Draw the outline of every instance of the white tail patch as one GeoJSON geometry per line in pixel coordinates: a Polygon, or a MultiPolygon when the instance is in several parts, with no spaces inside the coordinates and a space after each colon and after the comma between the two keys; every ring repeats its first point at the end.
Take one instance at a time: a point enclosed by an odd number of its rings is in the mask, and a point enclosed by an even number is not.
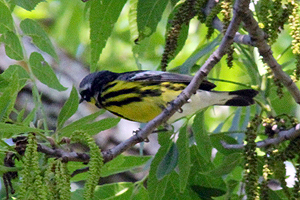
{"type": "Polygon", "coordinates": [[[231,95],[230,96],[228,92],[205,91],[203,90],[198,90],[196,94],[192,95],[188,102],[182,106],[182,112],[176,112],[167,122],[171,123],[185,116],[188,116],[194,114],[199,111],[210,106],[215,105],[224,105],[225,103],[236,95],[231,95]]]}

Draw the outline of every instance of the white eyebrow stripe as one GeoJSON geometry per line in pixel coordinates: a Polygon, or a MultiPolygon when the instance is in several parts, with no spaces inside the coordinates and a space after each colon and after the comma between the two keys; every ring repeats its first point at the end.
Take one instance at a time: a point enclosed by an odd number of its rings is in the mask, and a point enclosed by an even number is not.
{"type": "Polygon", "coordinates": [[[91,83],[88,83],[83,86],[79,88],[79,92],[82,92],[83,91],[91,88],[91,83]]]}

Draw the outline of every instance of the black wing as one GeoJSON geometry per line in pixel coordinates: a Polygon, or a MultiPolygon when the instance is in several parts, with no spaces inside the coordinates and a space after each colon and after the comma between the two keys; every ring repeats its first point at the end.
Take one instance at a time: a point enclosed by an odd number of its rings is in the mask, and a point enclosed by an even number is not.
{"type": "MultiPolygon", "coordinates": [[[[169,81],[172,82],[189,84],[193,77],[188,75],[172,73],[168,72],[152,71],[144,71],[140,70],[142,71],[138,71],[128,72],[124,73],[118,77],[119,80],[132,81],[136,81],[149,82],[153,83],[157,82],[157,83],[169,81]]],[[[216,85],[206,80],[204,80],[201,84],[199,88],[200,89],[209,91],[210,90],[217,86],[216,85]]]]}

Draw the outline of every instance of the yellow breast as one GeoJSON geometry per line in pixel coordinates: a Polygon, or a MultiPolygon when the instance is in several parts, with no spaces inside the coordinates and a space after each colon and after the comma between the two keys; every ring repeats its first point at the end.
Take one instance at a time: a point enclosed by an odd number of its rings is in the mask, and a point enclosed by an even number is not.
{"type": "Polygon", "coordinates": [[[119,81],[119,80],[110,83],[102,92],[99,99],[101,106],[111,112],[121,117],[134,121],[143,122],[147,122],[151,120],[159,114],[166,107],[168,103],[175,99],[181,92],[185,87],[186,85],[178,83],[171,83],[167,82],[159,83],[153,83],[133,82],[119,81]]]}

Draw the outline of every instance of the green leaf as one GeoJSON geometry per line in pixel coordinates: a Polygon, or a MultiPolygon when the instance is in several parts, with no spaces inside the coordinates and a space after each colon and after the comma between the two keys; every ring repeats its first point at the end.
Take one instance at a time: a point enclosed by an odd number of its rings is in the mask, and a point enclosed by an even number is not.
{"type": "MultiPolygon", "coordinates": [[[[117,199],[130,199],[131,196],[133,192],[134,187],[134,183],[128,182],[119,182],[117,183],[107,184],[99,186],[96,187],[95,190],[94,196],[98,198],[97,199],[105,200],[106,199],[112,199],[116,200],[117,199]]],[[[74,192],[72,192],[71,200],[80,200],[84,199],[83,196],[83,189],[78,189],[74,192]]]]}
{"type": "Polygon", "coordinates": [[[124,6],[127,1],[125,0],[112,1],[110,0],[95,0],[91,2],[90,13],[90,26],[91,52],[90,71],[93,72],[96,70],[98,61],[101,53],[106,44],[107,40],[110,36],[116,22],[124,6]]]}
{"type": "Polygon", "coordinates": [[[160,200],[164,196],[167,184],[169,180],[169,175],[165,176],[163,179],[159,180],[157,178],[157,168],[161,161],[164,157],[168,150],[170,145],[172,144],[172,141],[169,139],[170,140],[160,147],[153,160],[152,160],[150,169],[149,173],[149,177],[147,183],[150,199],[160,200]]]}
{"type": "Polygon", "coordinates": [[[18,75],[15,70],[15,72],[11,75],[13,76],[9,79],[10,82],[8,87],[6,87],[2,94],[0,98],[0,120],[1,120],[6,117],[10,114],[14,107],[15,102],[19,91],[19,82],[15,80],[19,80],[18,75]]]}
{"type": "Polygon", "coordinates": [[[247,127],[250,120],[250,116],[251,112],[250,106],[247,106],[246,108],[246,112],[245,116],[241,129],[242,131],[246,130],[247,127]]]}
{"type": "Polygon", "coordinates": [[[25,125],[29,125],[34,119],[36,117],[36,113],[37,107],[36,107],[31,110],[31,111],[26,117],[23,121],[22,123],[25,125]]]}
{"type": "MultiPolygon", "coordinates": [[[[77,162],[69,162],[67,168],[68,166],[68,171],[72,173],[73,172],[78,169],[81,169],[87,167],[87,164],[85,164],[77,162]]],[[[86,180],[88,176],[88,172],[83,172],[85,173],[80,173],[76,175],[73,177],[71,177],[71,182],[77,182],[79,181],[86,180]]]]}
{"type": "Polygon", "coordinates": [[[24,114],[26,110],[26,109],[24,106],[18,114],[16,122],[17,120],[17,124],[18,123],[22,122],[24,115],[24,114]]]}
{"type": "Polygon", "coordinates": [[[99,111],[87,116],[80,119],[64,127],[61,130],[57,131],[64,134],[71,135],[75,130],[79,130],[82,125],[85,124],[89,124],[99,116],[105,112],[105,110],[99,110],[99,111]]]}
{"type": "Polygon", "coordinates": [[[0,1],[0,33],[4,34],[5,32],[9,31],[13,31],[14,29],[14,25],[10,9],[9,8],[3,1],[0,1]]]}
{"type": "MultiPolygon", "coordinates": [[[[111,175],[120,173],[132,170],[143,165],[147,164],[152,157],[153,156],[128,156],[120,155],[118,156],[112,160],[106,163],[105,164],[101,170],[101,177],[106,177],[111,175]]],[[[69,163],[71,164],[67,166],[69,171],[74,171],[81,168],[85,167],[87,166],[81,163],[69,163]]],[[[86,173],[82,173],[72,177],[72,181],[74,182],[82,180],[86,180],[87,176],[87,171],[86,173]]]]}
{"type": "MultiPolygon", "coordinates": [[[[241,112],[241,108],[237,108],[237,110],[236,110],[232,121],[231,126],[228,131],[231,132],[241,130],[240,127],[241,112]]],[[[230,136],[237,140],[238,143],[242,143],[243,141],[244,135],[241,131],[241,133],[230,133],[229,136],[230,136]]]]}
{"type": "Polygon", "coordinates": [[[38,52],[33,52],[30,56],[29,61],[32,70],[37,79],[49,87],[55,89],[59,91],[63,91],[67,89],[63,86],[60,83],[55,74],[53,70],[44,59],[41,54],[37,53],[38,52]]]}
{"type": "Polygon", "coordinates": [[[74,125],[72,125],[73,123],[63,128],[58,132],[60,132],[60,136],[64,137],[68,137],[71,136],[74,131],[78,130],[83,131],[89,134],[89,135],[93,135],[97,134],[102,131],[109,129],[115,126],[119,123],[120,119],[121,118],[106,118],[95,122],[84,124],[86,123],[77,123],[74,125]]]}
{"type": "Polygon", "coordinates": [[[178,161],[178,151],[177,147],[175,143],[173,143],[169,150],[162,160],[159,164],[157,170],[157,179],[160,180],[165,176],[169,174],[174,170],[177,165],[178,161]]]}
{"type": "Polygon", "coordinates": [[[42,132],[42,130],[41,129],[33,128],[25,126],[13,124],[9,124],[2,122],[0,122],[0,131],[2,138],[8,138],[12,136],[12,135],[16,135],[21,133],[34,132],[42,132]]]}
{"type": "Polygon", "coordinates": [[[59,114],[57,121],[57,128],[58,130],[62,128],[64,124],[67,120],[68,119],[77,111],[79,102],[78,94],[76,89],[73,85],[70,95],[70,96],[67,101],[66,101],[59,114]]]}
{"type": "Polygon", "coordinates": [[[15,171],[19,171],[23,168],[19,167],[8,167],[1,165],[0,166],[0,173],[1,177],[4,173],[15,171]]]}
{"type": "Polygon", "coordinates": [[[189,179],[189,184],[191,187],[194,193],[195,194],[202,199],[213,199],[210,197],[215,197],[225,193],[226,189],[226,185],[224,181],[221,177],[214,177],[206,175],[205,174],[205,173],[214,169],[215,169],[214,165],[213,164],[210,160],[205,160],[201,155],[198,149],[198,148],[194,145],[190,147],[191,156],[192,160],[191,171],[189,179]],[[207,189],[207,193],[206,191],[205,189],[207,189]],[[215,191],[215,193],[212,192],[215,191]]]}
{"type": "Polygon", "coordinates": [[[221,177],[221,176],[229,174],[234,168],[242,162],[243,158],[241,153],[232,153],[234,154],[229,154],[229,155],[225,157],[221,165],[218,166],[214,169],[208,172],[207,175],[209,175],[215,177],[221,177]]]}
{"type": "Polygon", "coordinates": [[[235,188],[240,184],[240,181],[232,180],[228,180],[227,183],[227,189],[228,187],[227,192],[227,194],[231,196],[234,195],[235,195],[234,192],[235,188]]]}
{"type": "Polygon", "coordinates": [[[165,194],[162,199],[167,200],[172,199],[176,199],[181,200],[179,199],[186,200],[190,200],[195,199],[190,195],[190,191],[187,189],[182,190],[184,191],[180,191],[180,186],[178,183],[180,182],[180,178],[178,174],[174,171],[170,174],[170,176],[169,181],[166,188],[165,194]]]}
{"type": "Polygon", "coordinates": [[[146,164],[152,157],[153,156],[129,156],[119,155],[119,156],[109,162],[105,164],[101,170],[101,177],[104,177],[119,173],[131,170],[142,165],[146,164]]]}
{"type": "Polygon", "coordinates": [[[138,185],[138,188],[135,188],[134,191],[135,192],[133,196],[131,196],[131,200],[150,200],[149,196],[149,192],[148,191],[143,185],[138,185]]]}
{"type": "Polygon", "coordinates": [[[6,33],[2,35],[1,40],[5,43],[5,47],[6,55],[12,59],[18,60],[22,60],[23,58],[23,52],[19,39],[15,33],[11,31],[7,31],[6,33]]]}
{"type": "MultiPolygon", "coordinates": [[[[82,49],[86,48],[86,44],[83,44],[83,37],[82,33],[84,33],[84,41],[86,41],[86,37],[88,32],[89,25],[87,21],[87,17],[88,15],[87,10],[84,9],[85,6],[90,7],[90,3],[88,2],[83,3],[82,1],[59,1],[59,6],[55,13],[60,13],[55,16],[55,22],[51,28],[51,37],[55,38],[55,42],[67,52],[71,55],[76,55],[77,58],[81,57],[82,49]]],[[[89,55],[91,51],[87,51],[89,52],[83,53],[89,55]]],[[[84,59],[86,60],[86,55],[84,59]]]]}
{"type": "Polygon", "coordinates": [[[186,188],[189,176],[191,165],[190,167],[191,162],[189,144],[189,135],[187,132],[187,126],[183,126],[180,130],[177,142],[176,142],[178,149],[179,155],[178,162],[179,174],[180,192],[183,192],[186,188]]]}
{"type": "Polygon", "coordinates": [[[3,73],[0,75],[0,91],[4,91],[2,90],[7,87],[9,85],[9,81],[1,76],[3,73]]]}
{"type": "MultiPolygon", "coordinates": [[[[14,80],[16,79],[12,79],[15,72],[16,73],[18,74],[19,85],[19,89],[23,88],[26,84],[27,80],[31,78],[30,77],[27,71],[22,67],[18,65],[10,65],[0,76],[8,82],[9,82],[10,79],[14,80]]],[[[2,84],[0,81],[0,85],[2,86],[2,84]]]]}
{"type": "Polygon", "coordinates": [[[198,148],[200,153],[206,160],[210,160],[211,158],[212,149],[212,145],[209,137],[208,134],[205,129],[204,116],[204,112],[200,112],[195,116],[194,121],[192,125],[193,134],[198,148]]]}
{"type": "Polygon", "coordinates": [[[274,190],[269,189],[268,192],[269,199],[274,200],[286,200],[287,198],[286,193],[282,190],[272,191],[274,190]]]}
{"type": "Polygon", "coordinates": [[[195,193],[197,193],[200,198],[204,200],[213,200],[213,197],[217,197],[222,196],[227,192],[223,190],[218,188],[208,187],[196,185],[192,185],[191,187],[195,193]]]}
{"type": "MultiPolygon", "coordinates": [[[[230,132],[231,131],[237,131],[239,130],[239,126],[241,115],[241,108],[237,108],[234,115],[231,125],[231,126],[228,131],[230,132]]],[[[233,138],[235,138],[234,136],[233,138]]]]}
{"type": "Polygon", "coordinates": [[[21,0],[14,0],[14,1],[16,4],[17,5],[29,11],[32,11],[36,6],[38,4],[41,2],[43,2],[46,0],[25,0],[27,1],[21,0]]]}
{"type": "Polygon", "coordinates": [[[214,147],[221,153],[225,155],[227,155],[238,152],[240,152],[243,150],[235,149],[228,149],[224,148],[222,144],[221,145],[221,141],[224,141],[229,144],[237,144],[237,141],[233,138],[232,137],[227,135],[223,133],[218,133],[220,134],[211,134],[210,137],[211,142],[213,147],[214,147]]]}
{"type": "Polygon", "coordinates": [[[137,22],[139,34],[139,40],[141,40],[146,37],[150,36],[153,32],[155,32],[157,25],[160,21],[164,11],[168,3],[168,1],[162,0],[148,0],[146,1],[138,1],[137,10],[137,22]]]}
{"type": "Polygon", "coordinates": [[[131,41],[135,41],[138,37],[138,33],[137,20],[137,8],[138,0],[130,0],[129,2],[130,8],[128,16],[129,26],[131,38],[130,39],[131,41]]]}
{"type": "Polygon", "coordinates": [[[39,24],[33,20],[29,19],[25,19],[20,23],[20,27],[24,33],[32,38],[33,42],[38,48],[52,56],[54,59],[58,60],[58,58],[54,48],[47,34],[39,24]]]}
{"type": "Polygon", "coordinates": [[[207,160],[202,156],[200,151],[199,150],[196,146],[197,145],[192,145],[190,148],[191,156],[192,168],[190,173],[190,177],[193,177],[200,173],[202,173],[213,170],[214,168],[214,166],[211,160],[207,160]]]}

